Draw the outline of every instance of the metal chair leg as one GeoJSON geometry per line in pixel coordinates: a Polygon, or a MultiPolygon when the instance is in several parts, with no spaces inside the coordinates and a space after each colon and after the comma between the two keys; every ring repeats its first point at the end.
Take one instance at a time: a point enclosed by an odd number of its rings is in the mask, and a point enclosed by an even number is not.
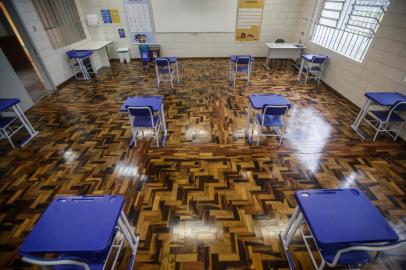
{"type": "Polygon", "coordinates": [[[382,123],[381,121],[378,127],[375,135],[373,139],[373,141],[376,141],[377,137],[379,133],[380,131],[381,133],[382,123]]]}

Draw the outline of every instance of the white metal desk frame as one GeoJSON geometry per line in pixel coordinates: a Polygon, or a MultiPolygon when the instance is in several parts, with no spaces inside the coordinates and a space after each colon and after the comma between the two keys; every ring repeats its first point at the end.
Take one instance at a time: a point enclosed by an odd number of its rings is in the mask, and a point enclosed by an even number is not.
{"type": "MultiPolygon", "coordinates": [[[[369,107],[375,104],[373,102],[371,99],[367,98],[361,110],[357,116],[356,120],[354,122],[351,126],[354,131],[364,140],[366,137],[366,135],[362,133],[359,129],[359,127],[360,125],[367,115],[369,111],[369,107]]],[[[381,106],[380,104],[379,106],[381,106]]]]}
{"type": "Polygon", "coordinates": [[[305,47],[299,44],[293,43],[265,43],[268,49],[266,60],[264,67],[269,70],[270,59],[300,59],[303,51],[305,47]],[[300,45],[300,47],[299,47],[295,45],[300,45]]]}
{"type": "MultiPolygon", "coordinates": [[[[30,137],[23,142],[20,146],[23,147],[35,137],[39,132],[34,129],[30,122],[25,115],[21,109],[18,104],[13,104],[15,105],[11,106],[12,109],[19,119],[29,134],[30,137]]],[[[7,112],[9,108],[4,111],[2,112],[7,112]]]]}
{"type": "MultiPolygon", "coordinates": [[[[75,47],[74,49],[77,50],[89,50],[95,52],[96,52],[104,48],[106,53],[106,57],[103,57],[100,55],[97,56],[100,58],[100,62],[101,66],[100,67],[106,66],[110,67],[111,66],[110,64],[108,50],[108,46],[113,42],[111,41],[89,41],[75,47]],[[106,59],[101,59],[104,58],[106,59]]],[[[98,68],[95,64],[95,72],[97,75],[97,70],[98,68]]],[[[94,60],[93,57],[92,55],[92,60],[94,60]]]]}
{"type": "MultiPolygon", "coordinates": [[[[301,82],[301,76],[303,72],[305,62],[310,60],[307,60],[303,57],[301,57],[301,60],[299,69],[298,73],[297,78],[296,78],[298,82],[301,82]]],[[[320,72],[322,72],[324,68],[323,69],[322,67],[320,72]]],[[[326,58],[325,61],[328,61],[328,58],[326,58]]],[[[320,83],[320,81],[317,82],[320,83]]],[[[305,81],[306,83],[306,80],[305,81]]]]}

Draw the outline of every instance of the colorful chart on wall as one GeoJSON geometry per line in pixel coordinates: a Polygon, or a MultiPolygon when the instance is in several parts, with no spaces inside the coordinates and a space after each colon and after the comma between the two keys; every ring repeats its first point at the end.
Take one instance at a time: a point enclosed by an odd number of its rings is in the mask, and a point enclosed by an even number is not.
{"type": "Polygon", "coordinates": [[[126,12],[129,28],[129,34],[132,44],[155,43],[155,38],[152,25],[150,6],[149,0],[124,0],[124,8],[126,12]]]}
{"type": "Polygon", "coordinates": [[[245,42],[255,41],[259,41],[260,37],[261,30],[262,18],[264,6],[264,0],[239,0],[235,36],[235,40],[245,42]]]}
{"type": "Polygon", "coordinates": [[[121,24],[121,20],[120,18],[118,9],[110,9],[110,13],[112,22],[114,24],[121,24]]]}

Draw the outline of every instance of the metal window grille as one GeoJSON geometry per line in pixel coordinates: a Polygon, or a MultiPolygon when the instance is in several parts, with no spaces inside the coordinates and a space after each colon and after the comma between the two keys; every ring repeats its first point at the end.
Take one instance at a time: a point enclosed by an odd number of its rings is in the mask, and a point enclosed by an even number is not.
{"type": "Polygon", "coordinates": [[[313,32],[311,40],[315,43],[330,49],[358,61],[362,61],[367,51],[385,13],[390,3],[390,0],[323,0],[313,32]]]}
{"type": "Polygon", "coordinates": [[[54,49],[60,48],[82,40],[86,38],[74,0],[33,0],[33,3],[37,11],[54,49]]]}

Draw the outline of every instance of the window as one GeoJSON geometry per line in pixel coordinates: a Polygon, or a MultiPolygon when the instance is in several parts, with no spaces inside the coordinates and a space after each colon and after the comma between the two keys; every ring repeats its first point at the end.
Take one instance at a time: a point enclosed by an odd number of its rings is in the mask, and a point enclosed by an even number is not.
{"type": "Polygon", "coordinates": [[[321,7],[314,29],[312,37],[313,42],[361,62],[366,53],[391,0],[322,0],[321,7]]]}
{"type": "Polygon", "coordinates": [[[86,38],[76,7],[74,0],[33,0],[33,3],[40,17],[46,31],[50,39],[52,45],[54,49],[60,48],[71,44],[86,38]]]}

